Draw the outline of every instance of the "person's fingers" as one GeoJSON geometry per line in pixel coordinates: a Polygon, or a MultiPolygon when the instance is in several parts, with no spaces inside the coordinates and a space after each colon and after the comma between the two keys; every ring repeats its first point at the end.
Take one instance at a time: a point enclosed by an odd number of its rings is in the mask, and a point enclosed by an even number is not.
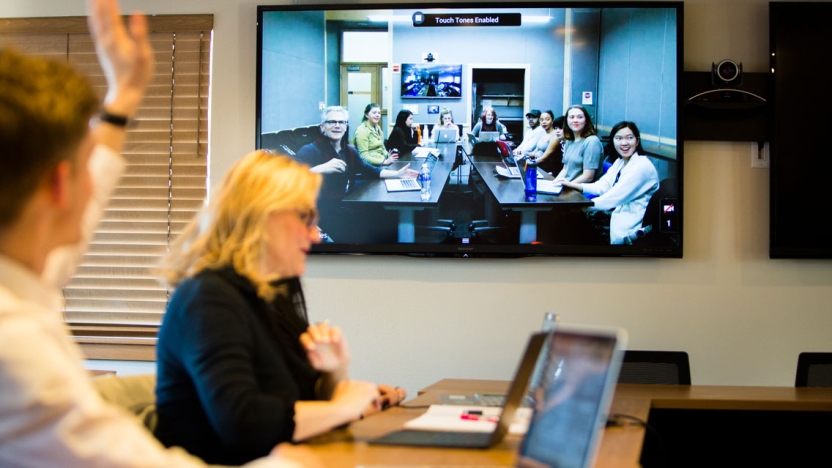
{"type": "Polygon", "coordinates": [[[307,332],[300,334],[300,341],[303,346],[307,351],[311,351],[316,349],[316,345],[315,342],[307,332]]]}

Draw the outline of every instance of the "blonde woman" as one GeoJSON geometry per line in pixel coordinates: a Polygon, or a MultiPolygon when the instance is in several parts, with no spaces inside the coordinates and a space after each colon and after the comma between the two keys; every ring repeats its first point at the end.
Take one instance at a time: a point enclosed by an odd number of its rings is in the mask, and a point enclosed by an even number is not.
{"type": "Polygon", "coordinates": [[[451,129],[455,130],[455,140],[459,138],[459,128],[454,122],[454,118],[451,110],[447,108],[443,108],[439,115],[438,124],[434,125],[431,136],[431,141],[436,141],[439,134],[439,130],[446,129],[451,129]]]}
{"type": "MultiPolygon", "coordinates": [[[[322,177],[288,157],[259,151],[249,154],[231,168],[205,212],[189,224],[164,262],[163,272],[169,285],[176,287],[159,334],[157,353],[157,437],[167,446],[177,445],[213,464],[240,464],[266,454],[280,441],[300,441],[362,417],[363,413],[379,409],[381,402],[378,388],[371,383],[348,381],[349,349],[339,329],[323,322],[309,327],[298,276],[304,274],[306,257],[312,245],[318,242],[316,200],[322,177]]],[[[403,395],[395,394],[395,404],[403,395]]]]}

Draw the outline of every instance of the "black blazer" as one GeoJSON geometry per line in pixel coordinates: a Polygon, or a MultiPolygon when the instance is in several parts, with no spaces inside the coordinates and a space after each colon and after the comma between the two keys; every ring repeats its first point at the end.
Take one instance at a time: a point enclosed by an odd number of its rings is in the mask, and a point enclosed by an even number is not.
{"type": "Polygon", "coordinates": [[[209,463],[238,465],[266,455],[279,443],[291,440],[294,430],[294,405],[296,400],[315,400],[315,386],[319,375],[309,364],[298,338],[308,325],[302,292],[297,278],[284,283],[288,294],[281,294],[270,304],[257,297],[253,284],[230,268],[218,270],[206,270],[180,284],[173,295],[159,333],[157,349],[157,404],[158,423],[155,435],[167,446],[180,446],[209,463]]]}

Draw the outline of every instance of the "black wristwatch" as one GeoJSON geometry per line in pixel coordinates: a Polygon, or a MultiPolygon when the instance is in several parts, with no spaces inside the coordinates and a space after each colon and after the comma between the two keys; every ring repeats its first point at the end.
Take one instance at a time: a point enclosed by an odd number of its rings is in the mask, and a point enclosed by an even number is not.
{"type": "Polygon", "coordinates": [[[127,128],[130,123],[130,119],[126,116],[115,114],[110,113],[103,109],[98,116],[98,120],[119,127],[123,128],[127,128]]]}

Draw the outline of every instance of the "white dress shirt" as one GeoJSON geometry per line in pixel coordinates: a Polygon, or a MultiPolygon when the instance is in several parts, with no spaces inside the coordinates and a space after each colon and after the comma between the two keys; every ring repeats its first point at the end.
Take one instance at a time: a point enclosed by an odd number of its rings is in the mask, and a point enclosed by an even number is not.
{"type": "MultiPolygon", "coordinates": [[[[132,415],[103,401],[94,388],[82,363],[83,357],[79,347],[69,338],[61,314],[62,298],[58,287],[72,273],[123,166],[122,158],[105,147],[96,147],[89,166],[96,184],[96,192],[85,217],[85,241],[72,249],[63,249],[46,260],[62,265],[48,265],[42,277],[10,258],[0,255],[0,467],[205,467],[205,463],[178,448],[166,449],[132,415]]],[[[295,463],[275,458],[265,458],[254,462],[249,466],[298,467],[295,463]]]]}

